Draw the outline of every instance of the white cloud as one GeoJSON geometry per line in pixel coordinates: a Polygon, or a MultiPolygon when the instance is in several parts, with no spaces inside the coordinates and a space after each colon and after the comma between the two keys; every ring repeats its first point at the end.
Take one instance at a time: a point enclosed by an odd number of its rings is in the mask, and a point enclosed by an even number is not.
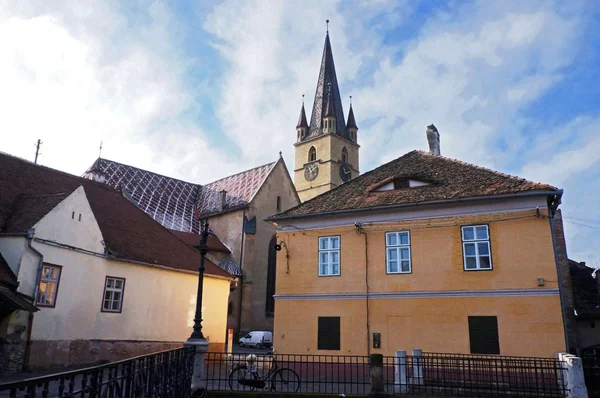
{"type": "Polygon", "coordinates": [[[238,164],[221,163],[219,167],[196,167],[220,163],[223,154],[209,147],[201,126],[194,125],[181,114],[192,105],[191,96],[184,83],[185,63],[181,59],[177,45],[179,31],[177,23],[166,8],[157,3],[151,4],[148,10],[149,21],[131,24],[117,9],[104,2],[86,2],[57,8],[46,5],[38,8],[26,3],[15,9],[2,8],[0,14],[0,106],[3,116],[0,126],[3,138],[0,150],[33,160],[34,142],[40,137],[43,142],[40,163],[80,175],[97,158],[100,141],[104,142],[104,157],[193,181],[208,182],[217,176],[236,171],[238,164]]]}

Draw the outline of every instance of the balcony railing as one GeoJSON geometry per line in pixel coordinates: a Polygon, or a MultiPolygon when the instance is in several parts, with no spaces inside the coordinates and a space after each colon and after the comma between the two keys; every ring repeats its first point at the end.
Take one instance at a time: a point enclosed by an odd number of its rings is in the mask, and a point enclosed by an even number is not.
{"type": "Polygon", "coordinates": [[[193,372],[194,348],[186,347],[137,357],[117,362],[44,376],[0,384],[0,397],[83,397],[97,398],[108,397],[130,398],[137,397],[161,397],[188,398],[191,393],[191,377],[193,372]]]}

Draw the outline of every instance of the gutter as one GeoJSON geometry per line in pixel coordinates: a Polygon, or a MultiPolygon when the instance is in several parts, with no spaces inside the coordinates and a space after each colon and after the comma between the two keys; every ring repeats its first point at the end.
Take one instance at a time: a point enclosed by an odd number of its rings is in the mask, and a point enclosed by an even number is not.
{"type": "Polygon", "coordinates": [[[436,205],[441,205],[455,203],[469,202],[513,198],[520,198],[540,196],[555,196],[559,198],[559,204],[563,193],[561,188],[556,190],[550,190],[527,192],[512,194],[494,195],[488,196],[472,197],[422,202],[384,206],[376,206],[363,208],[331,211],[287,216],[272,216],[263,218],[264,221],[275,223],[280,220],[304,218],[355,213],[370,211],[378,211],[417,207],[436,205]]]}
{"type": "MultiPolygon", "coordinates": [[[[43,254],[33,247],[32,244],[34,238],[35,228],[30,228],[27,233],[26,239],[28,240],[27,247],[32,251],[39,256],[38,270],[36,276],[36,281],[34,286],[33,299],[33,305],[36,305],[38,296],[39,287],[41,279],[41,274],[43,266],[43,254]]],[[[27,339],[24,356],[23,370],[26,370],[28,368],[30,361],[31,348],[32,340],[32,332],[33,320],[34,316],[33,313],[29,313],[27,331],[27,339]]]]}
{"type": "MultiPolygon", "coordinates": [[[[33,238],[37,242],[46,244],[53,246],[75,251],[84,254],[90,255],[108,260],[112,260],[155,268],[177,272],[197,275],[197,271],[188,270],[171,267],[134,260],[127,259],[116,256],[99,253],[75,247],[68,245],[46,240],[39,238],[33,238]]],[[[235,279],[235,276],[230,277],[206,273],[207,276],[219,279],[229,280],[230,281],[235,279]]]]}

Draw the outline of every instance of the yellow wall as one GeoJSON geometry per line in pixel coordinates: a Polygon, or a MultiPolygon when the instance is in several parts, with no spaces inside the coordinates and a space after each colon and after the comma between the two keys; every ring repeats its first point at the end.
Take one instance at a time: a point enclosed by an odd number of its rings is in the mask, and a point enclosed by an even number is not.
{"type": "Polygon", "coordinates": [[[352,179],[359,175],[359,147],[355,144],[348,141],[334,134],[326,134],[317,138],[296,144],[295,153],[294,176],[294,183],[301,200],[305,201],[331,189],[343,183],[339,175],[339,169],[341,162],[342,147],[345,147],[348,152],[348,163],[352,169],[352,179]],[[314,146],[317,152],[317,159],[314,163],[318,165],[319,171],[317,178],[312,181],[306,180],[304,176],[304,168],[308,161],[308,154],[311,147],[314,146]]]}
{"type": "MultiPolygon", "coordinates": [[[[549,222],[546,217],[535,217],[535,211],[486,215],[454,217],[363,226],[368,238],[369,292],[417,292],[502,289],[545,289],[558,287],[556,268],[549,222]],[[489,224],[493,271],[464,271],[460,225],[489,224]],[[385,249],[385,231],[410,230],[412,274],[386,274],[385,249]],[[544,278],[546,286],[538,287],[536,278],[544,278]]],[[[498,315],[501,355],[551,355],[565,349],[559,296],[550,296],[439,298],[369,299],[371,331],[382,333],[383,353],[390,355],[397,349],[419,348],[436,351],[469,352],[467,315],[498,315]],[[390,327],[411,330],[400,335],[390,334],[390,327]],[[409,317],[391,320],[387,317],[409,317]]],[[[331,293],[365,293],[365,237],[356,233],[354,225],[340,228],[279,233],[279,239],[287,242],[289,257],[286,262],[285,249],[278,253],[277,295],[331,293]],[[341,239],[341,276],[318,277],[318,236],[340,235],[341,239]]],[[[312,301],[276,300],[275,337],[276,349],[282,352],[315,352],[317,344],[316,334],[317,316],[342,316],[342,354],[351,349],[354,354],[366,354],[366,299],[360,298],[351,300],[312,301]],[[302,333],[298,325],[309,328],[304,338],[302,333]]]]}

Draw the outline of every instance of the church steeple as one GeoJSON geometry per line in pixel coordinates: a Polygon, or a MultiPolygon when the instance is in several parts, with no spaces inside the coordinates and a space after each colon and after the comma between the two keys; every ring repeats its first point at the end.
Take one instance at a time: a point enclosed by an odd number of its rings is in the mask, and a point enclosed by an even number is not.
{"type": "Polygon", "coordinates": [[[330,41],[328,32],[327,31],[324,47],[312,112],[309,130],[309,137],[317,136],[324,133],[324,127],[323,119],[328,109],[330,116],[334,116],[336,120],[335,132],[340,135],[345,136],[346,132],[345,120],[339,88],[338,84],[330,41]]]}
{"type": "Polygon", "coordinates": [[[306,122],[306,116],[303,102],[296,129],[297,133],[297,141],[295,145],[294,184],[301,201],[305,201],[330,190],[360,175],[359,166],[359,146],[357,140],[357,127],[351,101],[348,117],[348,125],[346,125],[336,74],[329,35],[327,30],[310,123],[306,122]]]}

